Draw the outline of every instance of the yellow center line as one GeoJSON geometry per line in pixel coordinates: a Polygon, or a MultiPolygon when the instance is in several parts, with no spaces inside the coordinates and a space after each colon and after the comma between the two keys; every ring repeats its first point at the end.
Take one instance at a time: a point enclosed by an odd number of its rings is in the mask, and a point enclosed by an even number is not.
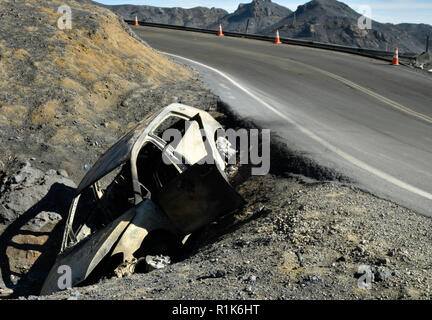
{"type": "Polygon", "coordinates": [[[384,103],[398,110],[424,121],[432,124],[432,117],[425,115],[415,111],[392,100],[372,91],[353,82],[342,77],[332,73],[313,66],[308,65],[291,59],[287,59],[295,63],[301,65],[305,67],[313,70],[345,84],[354,89],[356,89],[384,103]]]}

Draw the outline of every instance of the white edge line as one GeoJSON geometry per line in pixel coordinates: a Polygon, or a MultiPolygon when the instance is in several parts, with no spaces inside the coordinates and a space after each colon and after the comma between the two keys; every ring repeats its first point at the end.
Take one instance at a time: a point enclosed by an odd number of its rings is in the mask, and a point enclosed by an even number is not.
{"type": "Polygon", "coordinates": [[[303,127],[291,118],[279,111],[234,80],[226,74],[214,68],[204,64],[181,56],[164,52],[160,52],[163,54],[188,61],[192,63],[208,69],[216,73],[230,82],[235,86],[263,105],[268,109],[295,126],[310,138],[314,140],[352,164],[384,180],[410,192],[431,200],[432,200],[432,194],[425,191],[402,181],[380,170],[375,168],[356,158],[350,155],[318,136],[308,129],[303,127]]]}

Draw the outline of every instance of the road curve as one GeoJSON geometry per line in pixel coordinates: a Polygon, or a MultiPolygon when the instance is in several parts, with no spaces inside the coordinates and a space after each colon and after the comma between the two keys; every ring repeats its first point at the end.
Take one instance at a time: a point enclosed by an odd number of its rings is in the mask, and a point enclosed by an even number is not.
{"type": "Polygon", "coordinates": [[[289,45],[276,45],[266,42],[149,27],[133,27],[134,31],[154,48],[175,56],[181,61],[198,68],[205,83],[241,116],[251,118],[261,127],[269,128],[275,133],[284,138],[290,149],[303,152],[323,165],[334,169],[353,180],[355,185],[376,195],[393,201],[424,215],[432,216],[432,79],[430,75],[403,67],[395,67],[381,61],[347,54],[289,45]]]}

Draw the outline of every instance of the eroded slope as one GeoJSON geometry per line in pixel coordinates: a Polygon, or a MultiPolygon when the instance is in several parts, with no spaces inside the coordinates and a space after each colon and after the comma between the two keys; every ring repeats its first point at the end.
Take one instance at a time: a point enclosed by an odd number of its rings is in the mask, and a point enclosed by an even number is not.
{"type": "Polygon", "coordinates": [[[101,152],[106,149],[150,111],[173,102],[172,97],[196,105],[196,101],[189,99],[195,91],[195,80],[192,72],[172,63],[128,34],[119,18],[109,10],[88,2],[66,1],[8,1],[0,1],[0,109],[0,170],[10,171],[13,166],[20,161],[36,158],[35,165],[44,169],[63,168],[77,181],[84,174],[84,165],[93,163],[101,152]],[[65,3],[72,8],[72,30],[61,30],[56,26],[60,15],[56,10],[65,3]],[[170,97],[166,93],[168,88],[174,93],[170,97]]]}

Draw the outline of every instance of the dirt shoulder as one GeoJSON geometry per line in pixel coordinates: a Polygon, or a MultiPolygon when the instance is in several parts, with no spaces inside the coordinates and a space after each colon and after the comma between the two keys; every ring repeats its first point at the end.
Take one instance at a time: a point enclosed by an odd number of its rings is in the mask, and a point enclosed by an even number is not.
{"type": "Polygon", "coordinates": [[[66,299],[74,296],[80,299],[431,299],[430,286],[432,282],[430,269],[432,248],[430,238],[431,219],[419,215],[358,190],[330,182],[312,182],[269,175],[249,179],[238,186],[238,190],[248,201],[248,205],[234,217],[223,219],[207,228],[197,239],[197,247],[180,261],[164,269],[145,274],[137,274],[121,279],[108,279],[92,286],[77,288],[48,297],[48,299],[66,299]],[[358,268],[362,265],[370,266],[375,277],[370,290],[358,288],[358,268]]]}
{"type": "MultiPolygon", "coordinates": [[[[287,171],[278,164],[285,159],[274,156],[272,160],[272,173],[265,176],[250,176],[250,167],[241,167],[232,183],[247,202],[246,206],[234,215],[223,218],[195,234],[181,257],[167,268],[121,278],[106,279],[91,286],[71,289],[42,299],[285,299],[430,299],[432,279],[430,271],[432,259],[432,246],[430,230],[432,226],[432,220],[343,183],[313,179],[287,171]],[[365,288],[370,283],[371,289],[365,288]]],[[[233,124],[232,119],[224,124],[233,124]]]]}

